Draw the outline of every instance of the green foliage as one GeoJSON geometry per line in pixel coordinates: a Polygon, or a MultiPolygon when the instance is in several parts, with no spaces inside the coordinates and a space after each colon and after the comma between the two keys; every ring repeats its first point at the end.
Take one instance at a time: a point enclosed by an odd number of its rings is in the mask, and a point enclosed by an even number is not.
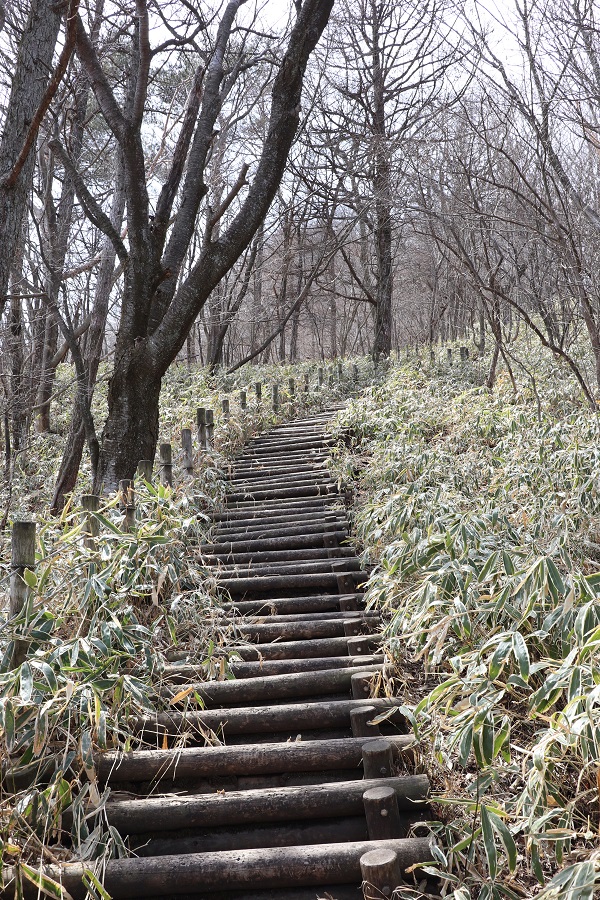
{"type": "Polygon", "coordinates": [[[463,812],[436,827],[449,851],[437,864],[454,899],[524,897],[541,884],[543,898],[584,900],[600,887],[600,867],[593,852],[598,826],[598,774],[600,751],[600,426],[562,370],[541,354],[534,363],[541,405],[537,407],[528,384],[518,384],[518,395],[503,376],[494,395],[478,385],[473,365],[447,374],[430,367],[395,366],[386,381],[338,418],[340,426],[349,427],[354,439],[353,451],[339,458],[339,471],[358,477],[363,499],[355,526],[368,562],[375,564],[367,589],[367,601],[390,614],[388,637],[391,651],[406,664],[409,656],[422,664],[428,688],[411,698],[416,734],[431,750],[430,769],[441,788],[438,796],[463,812]]]}

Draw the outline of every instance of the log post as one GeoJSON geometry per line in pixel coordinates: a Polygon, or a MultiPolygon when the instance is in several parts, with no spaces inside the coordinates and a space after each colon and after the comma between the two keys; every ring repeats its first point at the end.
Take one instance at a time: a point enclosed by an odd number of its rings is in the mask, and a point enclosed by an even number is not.
{"type": "Polygon", "coordinates": [[[449,366],[453,365],[452,364],[452,350],[451,348],[447,348],[447,361],[449,366]]]}
{"type": "Polygon", "coordinates": [[[344,631],[344,635],[349,638],[357,637],[361,632],[362,624],[363,624],[361,619],[353,619],[344,621],[343,625],[344,631]]]}
{"type": "Polygon", "coordinates": [[[342,383],[343,379],[343,365],[341,361],[338,361],[337,366],[337,370],[338,382],[342,383]]]}
{"type": "Polygon", "coordinates": [[[339,594],[347,594],[354,592],[355,586],[354,579],[351,573],[346,571],[346,563],[342,561],[336,563],[332,563],[332,570],[336,575],[338,590],[339,594]]]}
{"type": "Polygon", "coordinates": [[[100,499],[97,495],[89,494],[84,494],[81,498],[81,504],[84,511],[84,546],[92,553],[96,552],[97,547],[96,540],[99,533],[99,524],[95,514],[99,511],[100,499]]]}
{"type": "Polygon", "coordinates": [[[241,390],[239,393],[239,402],[241,410],[244,411],[247,409],[247,395],[245,390],[241,390]]]}
{"type": "Polygon", "coordinates": [[[393,850],[381,848],[367,852],[360,859],[360,865],[363,882],[363,900],[379,900],[383,897],[391,897],[396,887],[401,884],[401,869],[397,853],[393,850]]]}
{"type": "Polygon", "coordinates": [[[333,389],[335,385],[335,381],[334,374],[335,373],[331,372],[328,377],[328,388],[333,389]]]}
{"type": "Polygon", "coordinates": [[[468,361],[469,357],[469,352],[468,347],[464,346],[460,346],[460,352],[461,362],[464,364],[468,361]]]}
{"type": "Polygon", "coordinates": [[[362,749],[363,759],[363,773],[365,779],[389,778],[392,774],[393,762],[393,754],[391,741],[385,740],[376,740],[364,745],[362,749]]]}
{"type": "Polygon", "coordinates": [[[357,383],[359,379],[359,371],[358,366],[355,362],[352,367],[352,377],[354,382],[357,383]]]}
{"type": "Polygon", "coordinates": [[[206,450],[212,450],[214,446],[214,411],[211,409],[206,409],[206,450]]]}
{"type": "Polygon", "coordinates": [[[163,486],[172,487],[173,483],[172,450],[170,443],[161,443],[159,449],[160,481],[163,486]]]}
{"type": "Polygon", "coordinates": [[[11,569],[9,603],[9,617],[19,615],[25,605],[30,590],[23,579],[24,569],[35,570],[36,523],[28,521],[14,521],[11,536],[11,569]]]}
{"type": "Polygon", "coordinates": [[[380,787],[369,788],[363,795],[363,801],[369,837],[370,840],[383,840],[401,837],[402,829],[397,794],[392,787],[384,785],[380,787]]]}
{"type": "Polygon", "coordinates": [[[152,460],[139,460],[137,468],[137,477],[142,479],[149,483],[153,482],[152,481],[153,473],[153,464],[152,460]]]}
{"type": "Polygon", "coordinates": [[[125,518],[125,530],[129,532],[135,531],[136,518],[135,513],[135,497],[134,484],[133,480],[127,479],[123,479],[119,481],[119,506],[125,518]]]}
{"type": "Polygon", "coordinates": [[[349,656],[357,656],[368,655],[372,652],[366,635],[360,635],[358,636],[350,636],[348,639],[348,652],[349,656]]]}
{"type": "Polygon", "coordinates": [[[257,404],[260,404],[262,400],[262,383],[260,382],[255,382],[255,392],[256,400],[257,404]]]}
{"type": "Polygon", "coordinates": [[[308,372],[304,373],[304,393],[308,393],[310,389],[310,375],[308,372]]]}
{"type": "Polygon", "coordinates": [[[359,603],[357,597],[353,594],[349,594],[344,596],[340,596],[339,603],[340,610],[345,612],[350,611],[357,611],[359,608],[359,603]]]}
{"type": "Polygon", "coordinates": [[[375,737],[381,734],[378,724],[373,725],[368,723],[377,715],[377,709],[373,706],[363,706],[350,710],[350,717],[351,727],[353,737],[375,737]]]}
{"type": "Polygon", "coordinates": [[[182,466],[185,474],[189,477],[193,477],[194,472],[193,457],[192,433],[190,429],[185,428],[181,430],[182,458],[182,466]]]}
{"type": "Polygon", "coordinates": [[[198,408],[196,412],[198,444],[201,452],[202,451],[206,450],[206,408],[198,408]]]}
{"type": "Polygon", "coordinates": [[[222,412],[223,418],[225,423],[228,423],[230,419],[230,402],[228,397],[224,397],[221,402],[222,408],[222,412]]]}
{"type": "Polygon", "coordinates": [[[279,406],[279,388],[277,383],[272,383],[272,406],[273,412],[277,413],[279,406]]]}
{"type": "Polygon", "coordinates": [[[293,401],[295,397],[295,380],[292,376],[289,379],[289,392],[291,400],[293,401]]]}
{"type": "Polygon", "coordinates": [[[352,697],[355,699],[368,699],[371,695],[371,676],[363,673],[357,673],[352,675],[351,680],[351,685],[352,697]]]}
{"type": "Polygon", "coordinates": [[[322,389],[324,384],[324,372],[323,367],[318,367],[317,373],[318,377],[318,386],[321,390],[322,389]]]}
{"type": "Polygon", "coordinates": [[[436,361],[436,356],[435,351],[432,347],[430,350],[430,364],[435,367],[436,361]]]}

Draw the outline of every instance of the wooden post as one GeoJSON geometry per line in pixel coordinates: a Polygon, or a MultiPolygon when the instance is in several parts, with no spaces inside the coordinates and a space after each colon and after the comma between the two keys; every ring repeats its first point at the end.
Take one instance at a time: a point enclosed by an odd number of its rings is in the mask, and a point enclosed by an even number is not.
{"type": "Polygon", "coordinates": [[[371,677],[369,674],[357,673],[351,676],[351,687],[352,697],[355,699],[369,699],[371,695],[371,677]]]}
{"type": "Polygon", "coordinates": [[[351,611],[355,611],[359,609],[359,603],[357,597],[353,594],[349,594],[344,596],[340,596],[339,602],[340,610],[344,612],[351,611]]]}
{"type": "Polygon", "coordinates": [[[162,443],[159,448],[160,468],[160,481],[162,485],[172,487],[173,483],[172,450],[170,443],[162,443]]]}
{"type": "Polygon", "coordinates": [[[241,410],[245,411],[247,408],[247,395],[245,390],[241,390],[239,393],[239,402],[241,410]]]}
{"type": "Polygon", "coordinates": [[[330,389],[334,387],[335,381],[333,372],[331,372],[328,377],[328,385],[330,389]]]}
{"type": "Polygon", "coordinates": [[[278,410],[279,404],[279,397],[278,384],[273,382],[272,387],[272,407],[275,414],[278,410]]]}
{"type": "Polygon", "coordinates": [[[467,362],[469,358],[469,352],[468,347],[464,346],[460,346],[460,353],[461,361],[463,364],[467,362]]]}
{"type": "Polygon", "coordinates": [[[260,404],[262,400],[262,383],[260,382],[255,382],[255,390],[256,400],[257,404],[260,404]]]}
{"type": "Polygon", "coordinates": [[[182,458],[182,466],[185,474],[189,477],[193,477],[194,470],[193,459],[193,454],[192,433],[190,429],[185,428],[181,430],[182,458]]]}
{"type": "Polygon", "coordinates": [[[436,356],[435,351],[432,347],[430,350],[430,364],[435,367],[436,361],[436,356]]]}
{"type": "Polygon", "coordinates": [[[343,365],[341,361],[338,361],[337,366],[337,371],[338,381],[341,383],[343,380],[343,365]]]}
{"type": "Polygon", "coordinates": [[[291,400],[293,400],[295,396],[295,380],[292,376],[289,379],[289,392],[291,400]]]}
{"type": "Polygon", "coordinates": [[[362,747],[363,759],[363,773],[365,779],[388,778],[392,775],[393,761],[392,742],[383,739],[370,742],[362,747]]]}
{"type": "Polygon", "coordinates": [[[352,374],[353,380],[354,382],[358,382],[359,378],[359,371],[358,366],[355,362],[352,367],[352,374]]]}
{"type": "Polygon", "coordinates": [[[99,524],[95,514],[99,511],[100,499],[97,495],[89,494],[84,494],[81,498],[81,504],[84,511],[84,546],[91,552],[96,552],[97,547],[96,540],[99,533],[99,524]]]}
{"type": "Polygon", "coordinates": [[[362,619],[352,619],[344,621],[343,625],[344,631],[344,635],[349,638],[352,638],[360,635],[362,624],[362,619]]]}
{"type": "Polygon", "coordinates": [[[9,602],[9,617],[17,616],[22,610],[27,600],[29,590],[23,578],[23,574],[26,568],[33,571],[35,567],[36,523],[28,521],[14,521],[11,536],[11,568],[9,602]]]}
{"type": "Polygon", "coordinates": [[[448,365],[451,366],[452,364],[452,350],[451,348],[447,348],[447,357],[448,365]]]}
{"type": "Polygon", "coordinates": [[[206,408],[198,408],[196,413],[197,421],[197,429],[198,443],[200,451],[206,450],[206,408]]]}
{"type": "Polygon", "coordinates": [[[348,594],[354,591],[355,587],[354,580],[351,573],[346,571],[346,563],[342,561],[336,563],[332,563],[332,571],[337,575],[337,580],[338,592],[341,594],[348,594]]]}
{"type": "Polygon", "coordinates": [[[400,865],[397,853],[393,850],[381,848],[369,851],[360,857],[360,865],[363,882],[363,900],[379,900],[383,897],[391,897],[394,891],[402,882],[400,865]]]}
{"type": "Polygon", "coordinates": [[[323,388],[324,380],[324,372],[323,367],[318,367],[317,373],[318,375],[318,385],[320,389],[323,388]]]}
{"type": "Polygon", "coordinates": [[[306,372],[305,374],[304,372],[304,393],[308,393],[310,389],[310,373],[306,372]]]}
{"type": "Polygon", "coordinates": [[[151,484],[153,475],[153,464],[152,460],[139,460],[137,468],[137,476],[145,480],[147,482],[151,484]]]}
{"type": "Polygon", "coordinates": [[[350,710],[350,717],[351,727],[353,737],[375,737],[380,735],[380,730],[379,725],[372,725],[368,723],[377,715],[377,709],[373,706],[363,706],[350,710]]]}
{"type": "Polygon", "coordinates": [[[214,445],[214,411],[211,409],[206,409],[206,450],[212,450],[214,445]]]}
{"type": "Polygon", "coordinates": [[[392,787],[384,785],[380,787],[371,788],[363,793],[363,801],[369,837],[370,840],[383,840],[401,837],[402,828],[400,818],[398,800],[396,792],[392,787]]]}
{"type": "Polygon", "coordinates": [[[133,480],[127,479],[119,480],[119,503],[121,510],[124,514],[125,518],[125,530],[129,532],[135,531],[135,497],[134,484],[133,480]]]}
{"type": "Polygon", "coordinates": [[[230,402],[228,397],[224,397],[222,400],[222,412],[223,418],[225,423],[228,423],[230,418],[230,402]]]}

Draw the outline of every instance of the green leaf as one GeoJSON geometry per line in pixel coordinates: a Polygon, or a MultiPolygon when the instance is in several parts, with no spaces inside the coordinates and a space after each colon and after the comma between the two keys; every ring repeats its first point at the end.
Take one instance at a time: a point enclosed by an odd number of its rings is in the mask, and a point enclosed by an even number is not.
{"type": "Polygon", "coordinates": [[[488,868],[491,880],[494,880],[497,872],[497,853],[494,839],[494,835],[492,826],[486,805],[482,805],[481,810],[482,831],[485,851],[488,863],[488,868]]]}
{"type": "Polygon", "coordinates": [[[526,683],[528,679],[530,670],[530,660],[527,646],[525,641],[520,632],[517,631],[513,633],[512,644],[514,653],[518,664],[521,677],[526,683]]]}
{"type": "Polygon", "coordinates": [[[26,662],[22,664],[20,671],[20,696],[22,701],[26,704],[30,701],[33,691],[33,676],[31,668],[29,664],[26,662]]]}
{"type": "Polygon", "coordinates": [[[27,879],[30,882],[49,896],[61,900],[69,896],[64,888],[58,883],[46,875],[39,871],[34,869],[22,861],[20,867],[23,874],[27,879]]]}
{"type": "Polygon", "coordinates": [[[495,830],[498,834],[507,854],[510,872],[513,873],[516,871],[517,861],[517,848],[514,840],[507,826],[500,816],[488,809],[488,816],[495,830]]]}
{"type": "Polygon", "coordinates": [[[26,568],[25,569],[22,575],[23,579],[27,585],[32,590],[36,588],[38,583],[37,578],[34,572],[26,568]]]}

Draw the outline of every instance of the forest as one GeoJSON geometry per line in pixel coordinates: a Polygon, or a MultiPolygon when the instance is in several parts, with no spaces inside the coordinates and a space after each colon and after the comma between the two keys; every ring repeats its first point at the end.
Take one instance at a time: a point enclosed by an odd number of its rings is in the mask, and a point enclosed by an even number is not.
{"type": "MultiPolygon", "coordinates": [[[[516,0],[504,3],[405,0],[0,0],[0,897],[4,863],[16,872],[16,897],[25,885],[66,900],[65,888],[41,874],[65,809],[73,810],[69,843],[57,858],[88,861],[87,896],[106,900],[99,873],[105,860],[126,858],[131,850],[101,816],[111,789],[99,793],[93,762],[98,751],[137,746],[124,722],[169,708],[153,691],[177,647],[201,659],[206,680],[230,678],[235,629],[223,624],[214,578],[196,555],[225,501],[225,480],[236,454],[265,430],[333,407],[331,465],[339,484],[353,490],[352,535],[368,573],[366,603],[386,620],[386,652],[397,668],[385,690],[406,693],[402,712],[423,749],[414,771],[427,771],[434,790],[435,861],[423,870],[451,900],[588,900],[600,891],[599,823],[600,719],[596,714],[600,633],[600,502],[598,493],[600,372],[600,24],[593,0],[516,0]],[[37,521],[35,571],[25,568],[27,602],[14,618],[2,610],[14,573],[9,560],[13,522],[37,521]],[[195,433],[198,407],[214,410],[214,444],[194,449],[194,469],[180,429],[195,433]],[[87,534],[82,495],[100,498],[100,536],[87,534]],[[119,486],[135,479],[138,525],[132,534],[119,486]],[[175,481],[154,480],[166,444],[174,446],[175,481]],[[50,765],[53,778],[30,782],[50,765]]],[[[425,881],[394,898],[430,897],[425,881]]]]}

